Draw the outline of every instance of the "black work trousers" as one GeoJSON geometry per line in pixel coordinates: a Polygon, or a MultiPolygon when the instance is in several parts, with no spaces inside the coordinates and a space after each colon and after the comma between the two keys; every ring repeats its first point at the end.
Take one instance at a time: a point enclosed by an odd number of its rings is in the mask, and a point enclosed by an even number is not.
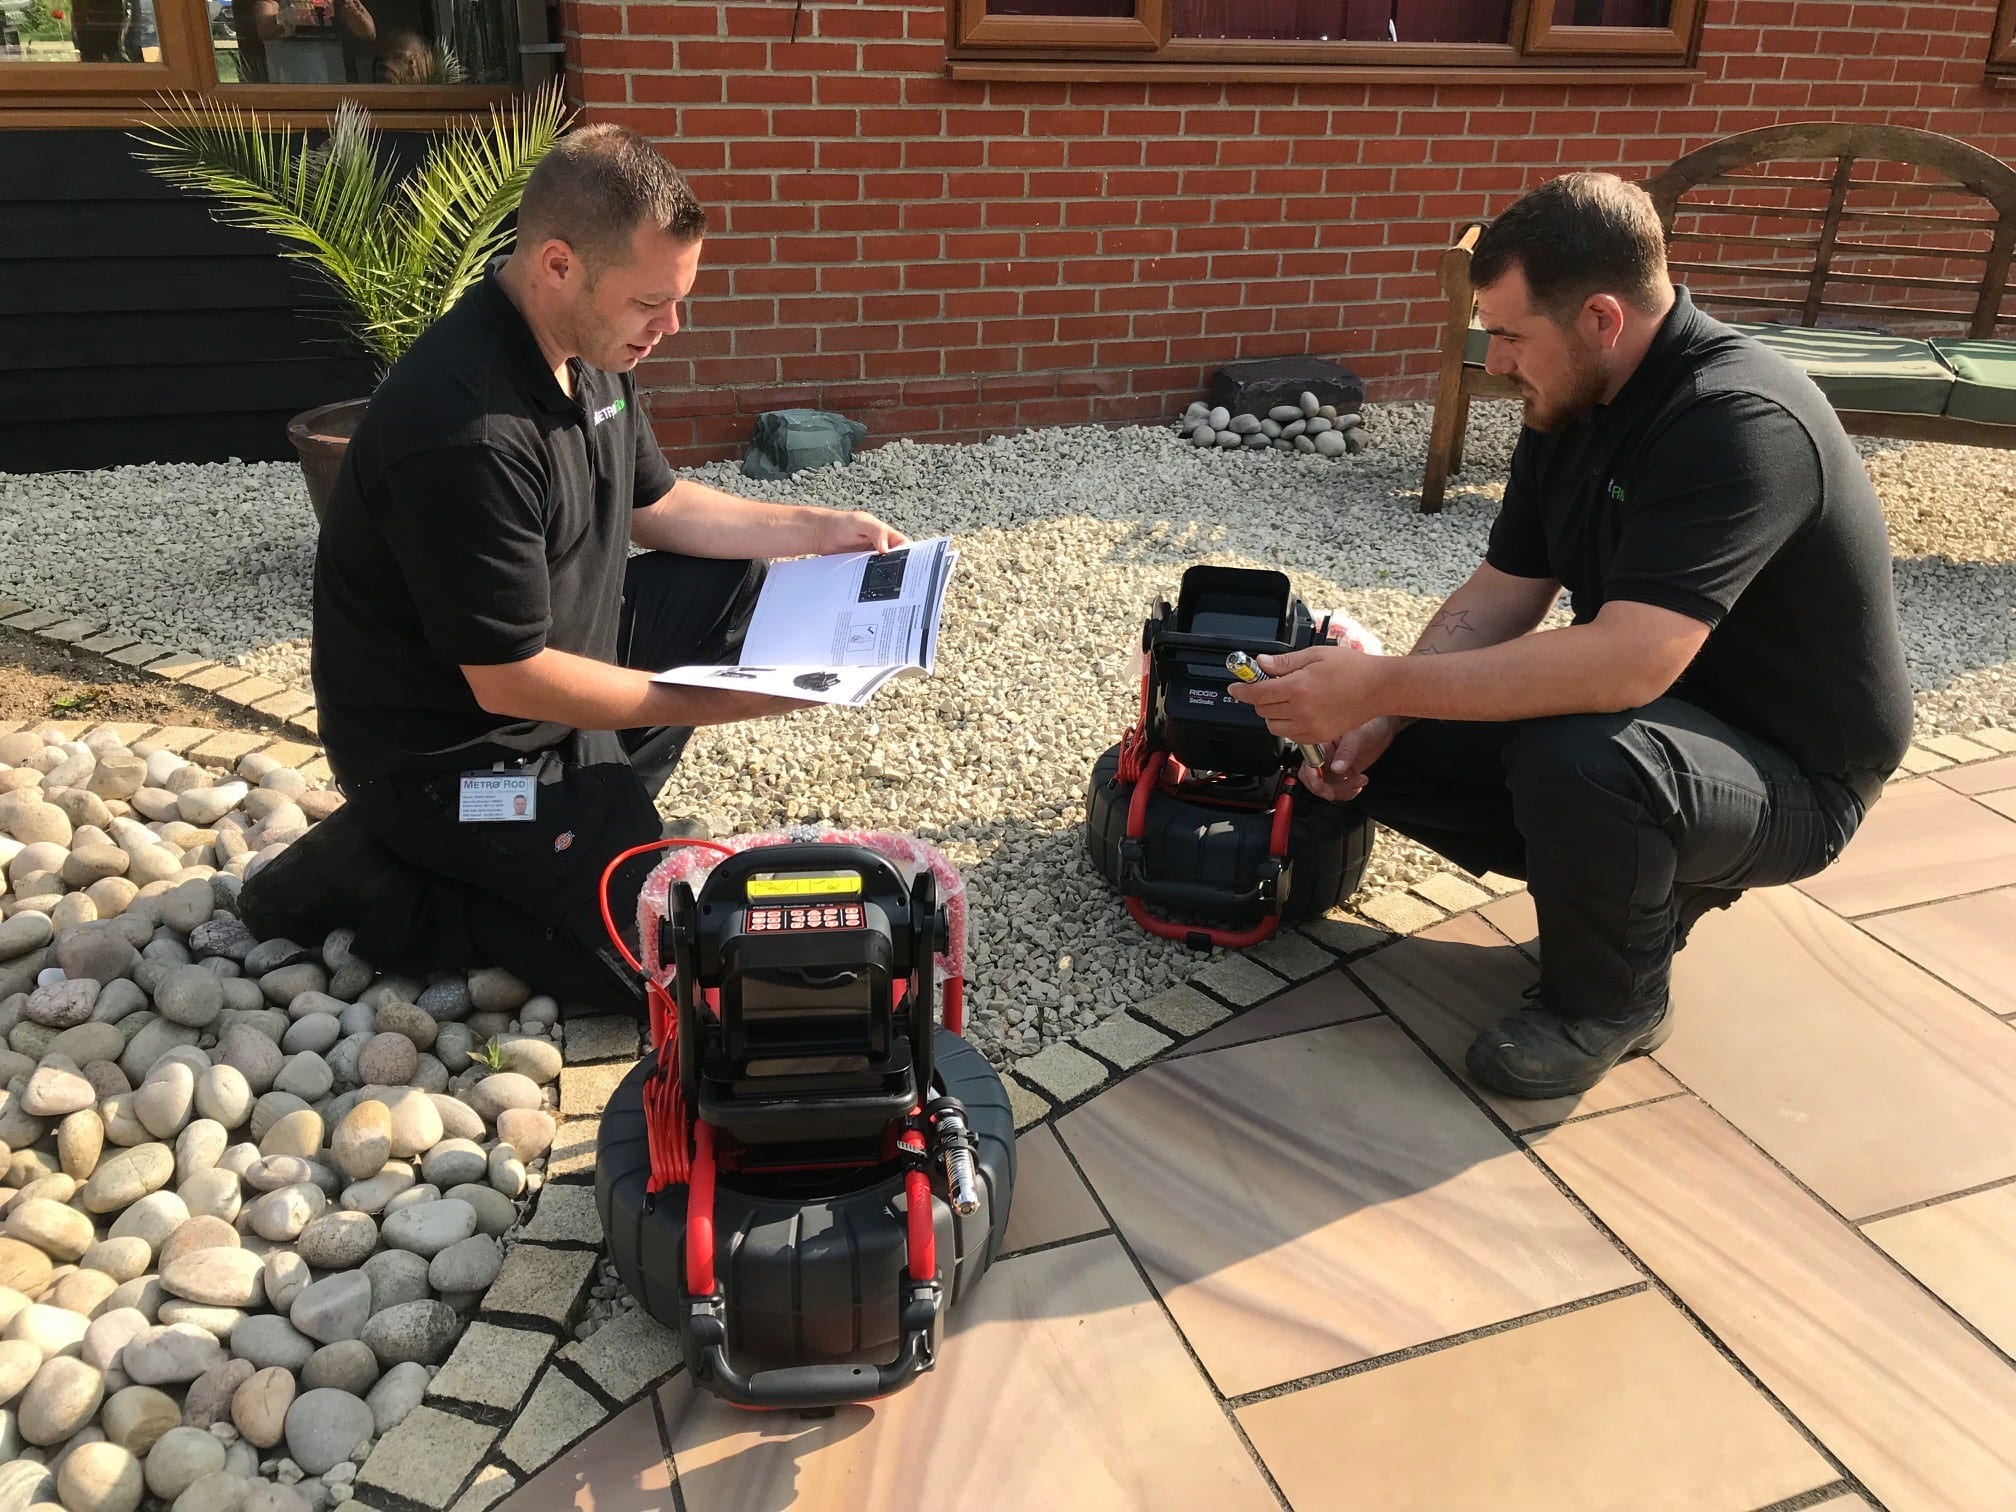
{"type": "MultiPolygon", "coordinates": [[[[693,732],[687,727],[584,732],[504,769],[538,783],[531,822],[460,822],[459,771],[400,774],[344,787],[348,803],[298,844],[307,847],[319,831],[347,815],[384,853],[373,858],[385,884],[364,909],[353,949],[380,969],[412,972],[494,965],[509,969],[539,991],[599,1011],[644,1012],[642,984],[611,946],[601,915],[599,888],[607,863],[630,847],[661,838],[664,829],[654,801],[693,732]]],[[[623,665],[647,670],[730,661],[738,654],[765,572],[763,562],[704,560],[655,551],[629,559],[617,651],[623,665]]],[[[610,908],[633,950],[637,886],[659,857],[650,854],[624,866],[610,884],[610,908]]]]}
{"type": "Polygon", "coordinates": [[[1369,785],[1354,802],[1359,810],[1474,873],[1495,872],[1525,880],[1535,903],[1541,946],[1541,1001],[1563,1017],[1619,1017],[1665,1004],[1678,925],[1695,903],[1728,901],[1748,888],[1793,882],[1820,871],[1836,857],[1864,815],[1864,799],[1839,781],[1810,777],[1782,750],[1678,698],[1666,697],[1635,710],[1500,723],[1421,721],[1406,728],[1367,773],[1369,785]]]}

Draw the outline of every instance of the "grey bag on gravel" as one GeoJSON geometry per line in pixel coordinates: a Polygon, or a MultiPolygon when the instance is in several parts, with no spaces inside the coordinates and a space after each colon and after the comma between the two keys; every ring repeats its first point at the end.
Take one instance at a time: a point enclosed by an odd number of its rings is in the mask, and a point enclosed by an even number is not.
{"type": "Polygon", "coordinates": [[[809,409],[787,409],[762,413],[756,420],[752,441],[740,468],[744,476],[761,479],[777,479],[834,462],[851,462],[855,446],[868,434],[864,424],[835,413],[809,409]]]}

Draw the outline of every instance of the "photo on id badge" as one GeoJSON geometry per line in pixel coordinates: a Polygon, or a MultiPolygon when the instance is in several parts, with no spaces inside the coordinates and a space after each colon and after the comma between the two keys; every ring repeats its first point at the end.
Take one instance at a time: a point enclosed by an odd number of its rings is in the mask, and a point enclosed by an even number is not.
{"type": "Polygon", "coordinates": [[[495,773],[468,773],[460,781],[458,819],[463,823],[502,822],[529,822],[537,818],[536,779],[528,775],[507,775],[495,773]]]}

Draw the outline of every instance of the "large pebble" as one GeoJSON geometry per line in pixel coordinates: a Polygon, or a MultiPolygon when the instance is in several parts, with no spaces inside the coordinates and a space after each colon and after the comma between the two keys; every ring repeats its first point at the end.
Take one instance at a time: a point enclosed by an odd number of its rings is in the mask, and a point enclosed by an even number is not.
{"type": "Polygon", "coordinates": [[[319,1184],[316,1162],[296,1155],[278,1154],[256,1158],[243,1174],[244,1185],[258,1193],[271,1193],[289,1186],[306,1183],[319,1184]]]}
{"type": "Polygon", "coordinates": [[[221,978],[201,965],[177,966],[170,970],[154,994],[155,1007],[171,1021],[191,1027],[204,1028],[214,1023],[223,1011],[224,999],[221,978]]]}
{"type": "Polygon", "coordinates": [[[100,1420],[109,1441],[119,1445],[135,1455],[144,1457],[166,1432],[181,1424],[181,1408],[172,1397],[153,1386],[128,1386],[111,1395],[104,1404],[100,1420]]]}
{"type": "Polygon", "coordinates": [[[207,1306],[238,1308],[257,1307],[264,1299],[262,1257],[239,1247],[210,1247],[177,1258],[165,1266],[160,1273],[163,1287],[174,1295],[207,1306]]]}
{"type": "Polygon", "coordinates": [[[29,1077],[21,1099],[24,1111],[38,1118],[62,1118],[93,1105],[97,1099],[90,1083],[74,1066],[46,1061],[29,1077]]]}
{"type": "MultiPolygon", "coordinates": [[[[157,1190],[127,1207],[111,1225],[109,1236],[115,1238],[131,1236],[142,1238],[155,1253],[177,1227],[188,1221],[191,1215],[186,1203],[174,1192],[157,1190]]],[[[166,1147],[158,1147],[167,1155],[166,1147]]]]}
{"type": "Polygon", "coordinates": [[[422,1155],[444,1136],[442,1116],[427,1093],[400,1087],[373,1093],[389,1108],[391,1151],[394,1158],[409,1159],[422,1155]]]}
{"type": "Polygon", "coordinates": [[[0,1285],[30,1297],[40,1296],[51,1285],[53,1265],[49,1257],[35,1246],[0,1236],[0,1285]]]}
{"type": "Polygon", "coordinates": [[[517,1157],[513,1147],[501,1141],[490,1151],[487,1166],[487,1180],[490,1185],[508,1198],[516,1198],[522,1195],[528,1186],[528,1175],[525,1164],[517,1157]]]}
{"type": "Polygon", "coordinates": [[[16,1339],[0,1339],[0,1407],[8,1404],[23,1391],[39,1370],[44,1361],[43,1352],[31,1341],[16,1339]]]}
{"type": "Polygon", "coordinates": [[[323,1148],[324,1130],[322,1115],[304,1107],[280,1117],[259,1139],[261,1153],[267,1156],[290,1155],[311,1159],[323,1148]]]}
{"type": "Polygon", "coordinates": [[[176,1189],[194,1216],[206,1216],[235,1224],[244,1206],[240,1178],[234,1173],[217,1167],[197,1172],[176,1189]]]}
{"type": "Polygon", "coordinates": [[[369,1283],[373,1309],[380,1311],[411,1302],[429,1300],[429,1260],[402,1250],[383,1250],[364,1263],[360,1273],[369,1283]]]}
{"type": "Polygon", "coordinates": [[[71,1269],[56,1280],[43,1299],[52,1305],[66,1309],[85,1317],[94,1317],[102,1305],[120,1285],[102,1272],[71,1269]]]}
{"type": "Polygon", "coordinates": [[[285,1434],[290,1457],[309,1475],[321,1476],[336,1465],[356,1458],[358,1449],[376,1432],[373,1413],[365,1401],[334,1389],[322,1388],[300,1393],[287,1412],[285,1434]]]}
{"type": "Polygon", "coordinates": [[[90,1321],[81,1344],[80,1355],[86,1362],[103,1371],[108,1371],[118,1366],[125,1345],[152,1326],[145,1314],[135,1308],[117,1308],[105,1311],[90,1321]]]}
{"type": "Polygon", "coordinates": [[[108,841],[80,845],[71,851],[61,869],[60,875],[67,886],[81,890],[108,878],[124,876],[131,864],[129,855],[108,841]]]}
{"type": "Polygon", "coordinates": [[[459,1099],[441,1092],[429,1092],[428,1096],[441,1116],[444,1137],[481,1142],[485,1136],[485,1127],[481,1116],[459,1099]]]}
{"type": "Polygon", "coordinates": [[[497,1237],[506,1233],[516,1225],[518,1217],[516,1203],[488,1183],[464,1184],[448,1190],[443,1196],[468,1202],[477,1214],[479,1233],[497,1237]]]}
{"type": "Polygon", "coordinates": [[[11,960],[48,945],[54,936],[48,917],[37,912],[17,913],[0,924],[0,961],[11,960]]]}
{"type": "Polygon", "coordinates": [[[143,1238],[129,1237],[99,1239],[85,1253],[79,1262],[82,1267],[97,1270],[110,1276],[117,1282],[123,1284],[145,1273],[152,1257],[151,1247],[143,1238]]]}
{"type": "Polygon", "coordinates": [[[382,1437],[400,1425],[422,1401],[431,1379],[426,1366],[416,1362],[402,1362],[391,1367],[368,1395],[367,1402],[371,1408],[377,1433],[382,1437]]]}
{"type": "Polygon", "coordinates": [[[318,1345],[294,1328],[289,1319],[273,1314],[249,1315],[233,1330],[229,1342],[233,1354],[261,1369],[277,1366],[293,1371],[303,1368],[318,1345]]]}
{"type": "Polygon", "coordinates": [[[300,1183],[261,1196],[250,1207],[247,1220],[252,1229],[263,1238],[276,1242],[293,1241],[312,1220],[326,1211],[328,1199],[319,1186],[309,1183],[300,1183]]]}
{"type": "Polygon", "coordinates": [[[513,1013],[525,1004],[532,995],[528,985],[505,969],[492,967],[479,969],[468,974],[467,984],[469,1001],[476,1011],[513,1013]]]}
{"type": "Polygon", "coordinates": [[[486,1151],[472,1140],[461,1138],[447,1138],[438,1143],[422,1159],[422,1179],[444,1189],[459,1184],[483,1180],[487,1168],[488,1158],[486,1151]]]}
{"type": "Polygon", "coordinates": [[[401,1034],[381,1032],[374,1035],[364,1046],[358,1057],[359,1074],[368,1084],[404,1085],[409,1082],[417,1065],[418,1051],[412,1040],[401,1034]]]}
{"type": "Polygon", "coordinates": [[[5,1340],[30,1344],[44,1360],[65,1354],[78,1354],[89,1327],[89,1320],[78,1314],[51,1304],[37,1302],[24,1307],[9,1321],[4,1332],[5,1340]]]}
{"type": "Polygon", "coordinates": [[[200,1479],[224,1469],[226,1447],[210,1433],[195,1427],[183,1426],[171,1430],[162,1436],[146,1456],[145,1472],[148,1489],[165,1500],[172,1501],[200,1479]]]}
{"type": "Polygon", "coordinates": [[[523,1074],[535,1083],[542,1085],[558,1080],[563,1064],[562,1054],[558,1046],[544,1040],[518,1036],[501,1042],[505,1070],[523,1074]]]}
{"type": "Polygon", "coordinates": [[[189,1324],[200,1328],[221,1341],[227,1340],[232,1330],[246,1315],[243,1309],[194,1302],[170,1296],[158,1308],[158,1321],[162,1324],[189,1324]]]}
{"type": "MultiPolygon", "coordinates": [[[[50,1512],[57,1492],[54,1475],[47,1466],[34,1459],[15,1457],[0,1463],[0,1512],[50,1512]]],[[[0,1456],[19,1456],[22,1442],[14,1428],[12,1412],[0,1410],[0,1456]]]]}
{"type": "Polygon", "coordinates": [[[141,1462],[126,1449],[114,1443],[102,1441],[80,1445],[65,1457],[58,1475],[58,1492],[65,1512],[136,1512],[146,1486],[141,1462]]]}
{"type": "Polygon", "coordinates": [[[434,1256],[429,1269],[429,1283],[439,1293],[477,1292],[487,1289],[497,1278],[503,1262],[502,1252],[496,1240],[486,1235],[477,1234],[446,1247],[434,1256]]]}
{"type": "Polygon", "coordinates": [[[289,1311],[289,1319],[299,1331],[324,1344],[361,1337],[372,1312],[373,1290],[367,1271],[338,1272],[310,1284],[296,1297],[289,1311]]]}
{"type": "Polygon", "coordinates": [[[177,1137],[175,1147],[177,1181],[184,1181],[200,1172],[214,1169],[230,1144],[229,1131],[219,1120],[199,1117],[188,1123],[177,1137]]]}
{"type": "Polygon", "coordinates": [[[185,1061],[171,1060],[156,1067],[134,1095],[133,1109],[140,1122],[158,1139],[168,1140],[176,1137],[193,1113],[196,1075],[185,1061]]]}
{"type": "Polygon", "coordinates": [[[224,1360],[224,1349],[215,1336],[191,1324],[161,1324],[130,1341],[122,1356],[121,1367],[133,1382],[144,1385],[164,1385],[191,1382],[224,1360]]]}
{"type": "Polygon", "coordinates": [[[119,1062],[121,1068],[135,1085],[143,1083],[149,1072],[171,1052],[177,1048],[196,1045],[200,1037],[199,1031],[151,1016],[133,1033],[119,1062]]]}
{"type": "Polygon", "coordinates": [[[242,965],[259,942],[247,926],[236,918],[213,919],[197,926],[189,935],[189,945],[192,955],[199,960],[212,957],[224,957],[242,965]]]}
{"type": "Polygon", "coordinates": [[[243,1071],[234,1065],[220,1063],[198,1077],[194,1107],[199,1116],[216,1122],[228,1131],[242,1127],[249,1118],[256,1096],[243,1071]]]}
{"type": "Polygon", "coordinates": [[[432,983],[416,995],[415,1004],[440,1023],[465,1019],[475,1006],[469,982],[461,977],[451,977],[432,983]]]}
{"type": "MultiPolygon", "coordinates": [[[[138,964],[139,956],[135,941],[128,936],[122,920],[107,920],[84,924],[64,931],[55,943],[56,961],[68,977],[93,979],[103,984],[129,976],[138,964]]],[[[142,885],[129,868],[128,877],[142,885]]]]}
{"type": "MultiPolygon", "coordinates": [[[[281,1050],[292,1057],[307,1052],[322,1058],[338,1043],[342,1035],[341,1023],[336,1016],[324,1013],[312,1013],[295,1019],[281,1041],[281,1050]]],[[[334,1068],[325,1068],[333,1083],[334,1068]]]]}
{"type": "Polygon", "coordinates": [[[354,1181],[362,1181],[376,1175],[390,1158],[392,1143],[392,1122],[390,1110],[382,1102],[372,1099],[359,1102],[338,1123],[331,1142],[333,1157],[339,1169],[354,1181]]]}
{"type": "Polygon", "coordinates": [[[269,1003],[283,1009],[304,993],[325,993],[329,985],[327,973],[320,965],[312,962],[304,962],[266,973],[258,978],[258,986],[269,1003]]]}
{"type": "Polygon", "coordinates": [[[329,1094],[334,1084],[333,1073],[318,1053],[304,1051],[290,1056],[275,1080],[274,1090],[286,1092],[313,1103],[329,1094]]]}
{"type": "Polygon", "coordinates": [[[345,1270],[361,1265],[377,1248],[379,1233],[377,1222],[366,1213],[351,1211],[324,1212],[305,1226],[296,1240],[296,1251],[313,1266],[325,1270],[345,1270]]]}
{"type": "Polygon", "coordinates": [[[475,1232],[476,1214],[470,1205],[455,1199],[442,1199],[401,1208],[387,1216],[381,1226],[381,1236],[387,1247],[401,1249],[430,1259],[452,1244],[471,1236],[475,1232]]]}
{"type": "Polygon", "coordinates": [[[59,1202],[38,1198],[25,1202],[15,1202],[9,1209],[4,1231],[7,1237],[32,1244],[58,1262],[73,1262],[81,1258],[96,1237],[89,1216],[59,1202]]]}
{"type": "Polygon", "coordinates": [[[61,1355],[45,1361],[19,1399],[17,1409],[17,1424],[22,1437],[30,1444],[44,1447],[61,1443],[89,1424],[103,1400],[105,1374],[75,1356],[61,1355]]]}
{"type": "Polygon", "coordinates": [[[232,1401],[231,1420],[241,1434],[256,1447],[265,1449],[277,1446],[284,1436],[286,1416],[298,1393],[293,1369],[270,1365],[258,1371],[237,1390],[232,1401]]]}
{"type": "Polygon", "coordinates": [[[105,1142],[105,1130],[102,1118],[94,1108],[84,1108],[65,1117],[59,1127],[57,1136],[59,1160],[65,1173],[80,1182],[88,1180],[102,1155],[105,1142]]]}
{"type": "MultiPolygon", "coordinates": [[[[166,927],[185,935],[209,921],[214,910],[214,895],[207,879],[194,878],[179,883],[160,896],[158,906],[159,916],[166,927]]],[[[182,954],[184,959],[188,958],[186,950],[182,954]]]]}
{"type": "MultiPolygon", "coordinates": [[[[206,1249],[223,1248],[236,1249],[241,1247],[240,1235],[232,1223],[214,1215],[192,1214],[191,1218],[175,1230],[161,1246],[155,1260],[157,1268],[164,1272],[177,1261],[206,1249]]],[[[219,1303],[214,1305],[242,1305],[230,1303],[219,1303]]]]}
{"type": "Polygon", "coordinates": [[[269,1304],[276,1312],[287,1313],[300,1293],[313,1279],[309,1262],[294,1251],[276,1246],[264,1257],[264,1287],[269,1304]]]}
{"type": "Polygon", "coordinates": [[[167,1185],[174,1175],[174,1155],[167,1145],[155,1143],[123,1149],[104,1159],[78,1194],[78,1200],[87,1211],[97,1214],[117,1213],[167,1185]]]}
{"type": "MultiPolygon", "coordinates": [[[[412,1004],[393,1002],[380,1007],[374,1015],[375,1032],[382,1034],[397,1034],[409,1040],[417,1051],[429,1051],[437,1042],[441,1026],[423,1010],[412,1004]]],[[[403,1082],[409,1078],[395,1074],[383,1075],[377,1074],[381,1067],[377,1060],[367,1059],[361,1063],[374,1081],[403,1082]]],[[[394,1046],[392,1052],[396,1056],[401,1053],[394,1046]]]]}
{"type": "Polygon", "coordinates": [[[484,1078],[470,1090],[466,1100],[488,1123],[493,1123],[501,1113],[511,1108],[532,1109],[541,1107],[543,1100],[539,1085],[521,1073],[505,1071],[484,1078]]]}
{"type": "Polygon", "coordinates": [[[455,1310],[444,1303],[430,1300],[405,1303],[374,1313],[363,1327],[362,1338],[381,1362],[388,1366],[407,1361],[433,1365],[446,1357],[461,1327],[455,1310]]]}
{"type": "Polygon", "coordinates": [[[213,826],[246,798],[249,789],[246,783],[235,780],[209,787],[189,788],[178,795],[178,812],[184,821],[199,827],[213,826]]]}
{"type": "Polygon", "coordinates": [[[381,1375],[376,1357],[361,1339],[340,1340],[320,1347],[300,1373],[300,1385],[305,1388],[331,1387],[362,1396],[366,1395],[381,1375]]]}
{"type": "Polygon", "coordinates": [[[226,1469],[202,1477],[171,1504],[170,1512],[245,1512],[254,1482],[226,1465],[226,1469]]]}

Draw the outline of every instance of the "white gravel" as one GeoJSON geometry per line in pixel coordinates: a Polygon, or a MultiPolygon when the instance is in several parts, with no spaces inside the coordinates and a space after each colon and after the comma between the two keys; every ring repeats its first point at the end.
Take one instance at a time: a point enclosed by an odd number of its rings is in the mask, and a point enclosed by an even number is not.
{"type": "MultiPolygon", "coordinates": [[[[961,546],[937,678],[893,684],[865,711],[815,710],[777,722],[701,732],[665,796],[666,811],[700,813],[719,833],[810,820],[907,829],[940,840],[968,875],[977,923],[973,989],[983,1045],[1012,1054],[1083,1026],[1189,974],[1203,959],[1142,935],[1086,866],[1079,829],[1087,771],[1134,713],[1128,657],[1151,593],[1173,592],[1184,566],[1203,560],[1285,567],[1314,609],[1342,607],[1401,648],[1480,557],[1517,427],[1511,405],[1474,407],[1467,467],[1438,516],[1416,509],[1429,409],[1419,404],[1375,409],[1369,451],[1347,459],[1197,449],[1156,428],[1050,430],[960,447],[895,443],[864,453],[853,466],[759,484],[727,464],[693,470],[701,479],[757,496],[872,509],[913,535],[953,533],[961,546]]],[[[104,614],[132,633],[241,663],[284,681],[304,683],[313,525],[294,466],[153,466],[86,475],[0,476],[0,592],[54,610],[104,614]]],[[[1898,549],[1897,580],[1923,735],[2016,721],[2016,484],[2005,452],[1864,441],[1898,549]]],[[[1384,836],[1366,890],[1402,885],[1440,862],[1384,836]]]]}

